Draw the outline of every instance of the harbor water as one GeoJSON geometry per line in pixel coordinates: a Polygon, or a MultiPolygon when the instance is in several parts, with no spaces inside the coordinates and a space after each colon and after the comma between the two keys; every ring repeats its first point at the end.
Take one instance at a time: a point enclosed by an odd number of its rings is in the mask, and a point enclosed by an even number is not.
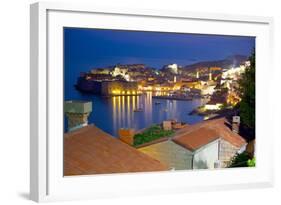
{"type": "MultiPolygon", "coordinates": [[[[165,120],[174,119],[178,121],[193,124],[203,120],[203,116],[191,115],[188,114],[194,109],[203,103],[201,99],[195,99],[187,101],[180,100],[160,99],[156,99],[152,98],[152,92],[148,92],[145,94],[138,96],[121,96],[105,97],[97,95],[85,94],[73,89],[72,92],[66,92],[69,96],[65,96],[65,100],[81,100],[92,101],[93,107],[88,120],[90,124],[94,124],[106,132],[114,136],[118,136],[118,130],[121,128],[132,128],[136,130],[142,129],[150,126],[153,124],[158,124],[165,120]]],[[[64,115],[64,130],[67,131],[67,121],[64,115]]]]}

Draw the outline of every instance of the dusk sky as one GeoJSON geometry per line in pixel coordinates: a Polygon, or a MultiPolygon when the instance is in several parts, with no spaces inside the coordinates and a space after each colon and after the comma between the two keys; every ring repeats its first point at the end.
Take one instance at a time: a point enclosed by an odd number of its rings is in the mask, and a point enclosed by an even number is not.
{"type": "Polygon", "coordinates": [[[249,56],[255,45],[255,37],[226,36],[212,35],[189,34],[167,33],[153,32],[131,31],[91,29],[69,28],[64,28],[64,42],[65,66],[70,65],[90,66],[88,67],[80,67],[81,71],[86,71],[94,67],[105,67],[119,63],[123,64],[138,63],[142,63],[152,67],[160,68],[166,64],[176,63],[180,65],[186,65],[207,60],[219,60],[236,54],[249,56]]]}

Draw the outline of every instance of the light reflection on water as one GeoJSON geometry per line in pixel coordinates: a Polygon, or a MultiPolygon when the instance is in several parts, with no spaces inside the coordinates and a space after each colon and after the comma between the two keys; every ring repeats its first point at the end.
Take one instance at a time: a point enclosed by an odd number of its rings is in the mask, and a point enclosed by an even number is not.
{"type": "Polygon", "coordinates": [[[88,96],[88,100],[92,100],[93,104],[93,111],[89,118],[89,123],[93,123],[100,128],[116,137],[119,129],[122,128],[133,128],[137,130],[142,129],[151,125],[160,123],[164,120],[171,119],[176,119],[176,120],[192,124],[204,119],[200,116],[193,116],[187,115],[191,110],[198,106],[202,103],[200,99],[196,99],[192,101],[179,101],[175,100],[155,99],[152,98],[152,93],[148,92],[147,94],[139,96],[117,96],[106,98],[98,96],[88,96]],[[141,109],[143,111],[136,112],[137,109],[141,109]],[[155,104],[156,101],[159,104],[155,104]]]}
{"type": "MultiPolygon", "coordinates": [[[[182,101],[174,100],[156,99],[152,98],[152,91],[140,96],[126,96],[104,97],[95,95],[83,94],[77,91],[72,93],[72,97],[68,97],[67,100],[81,100],[92,101],[93,105],[92,112],[89,117],[89,124],[94,124],[106,132],[117,137],[118,129],[123,128],[133,128],[136,130],[142,129],[151,125],[160,123],[164,120],[173,119],[191,124],[204,120],[203,117],[194,115],[188,115],[188,113],[198,106],[200,106],[203,102],[199,99],[195,99],[191,101],[182,101]],[[141,108],[142,112],[134,112],[134,110],[138,109],[141,108]],[[158,105],[154,103],[158,101],[158,105]]],[[[64,121],[67,127],[66,117],[65,116],[64,121]]],[[[67,129],[65,126],[65,132],[67,129]]]]}

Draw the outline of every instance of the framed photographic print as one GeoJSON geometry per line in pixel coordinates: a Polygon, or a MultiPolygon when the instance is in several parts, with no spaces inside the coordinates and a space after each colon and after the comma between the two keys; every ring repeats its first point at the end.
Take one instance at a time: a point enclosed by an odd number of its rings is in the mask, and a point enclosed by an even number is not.
{"type": "Polygon", "coordinates": [[[272,112],[264,107],[270,107],[270,77],[274,72],[271,65],[272,59],[272,19],[268,17],[260,17],[211,14],[176,11],[168,11],[98,8],[93,5],[83,5],[48,3],[31,4],[31,188],[30,199],[38,201],[63,200],[159,193],[167,193],[221,189],[261,187],[272,186],[273,180],[272,149],[273,137],[270,123],[272,112]]]}

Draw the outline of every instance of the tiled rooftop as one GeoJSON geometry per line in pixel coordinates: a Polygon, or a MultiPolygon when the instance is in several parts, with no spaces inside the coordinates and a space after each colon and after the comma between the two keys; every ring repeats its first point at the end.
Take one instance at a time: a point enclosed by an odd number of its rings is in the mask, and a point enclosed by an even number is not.
{"type": "Polygon", "coordinates": [[[206,145],[214,141],[219,138],[219,134],[214,130],[209,128],[203,127],[201,127],[191,132],[188,132],[179,136],[174,137],[173,140],[176,143],[186,148],[191,151],[194,151],[205,145],[206,145]]]}
{"type": "Polygon", "coordinates": [[[135,172],[158,171],[168,170],[168,167],[157,160],[152,158],[145,154],[115,138],[92,125],[90,125],[75,131],[64,134],[64,175],[68,176],[71,175],[88,175],[95,174],[118,173],[135,172]]]}
{"type": "Polygon", "coordinates": [[[201,138],[205,136],[206,138],[211,138],[211,136],[218,137],[219,137],[227,141],[236,147],[240,147],[247,143],[246,142],[245,139],[240,136],[240,135],[236,133],[231,130],[231,126],[227,120],[225,119],[227,118],[222,117],[222,118],[207,120],[187,127],[180,130],[175,134],[176,136],[173,140],[179,141],[181,137],[193,135],[198,135],[198,137],[193,139],[194,141],[198,140],[198,142],[194,142],[195,144],[199,144],[205,140],[200,139],[201,138]],[[201,135],[199,131],[201,129],[204,128],[202,131],[206,134],[202,135],[201,135]]]}

